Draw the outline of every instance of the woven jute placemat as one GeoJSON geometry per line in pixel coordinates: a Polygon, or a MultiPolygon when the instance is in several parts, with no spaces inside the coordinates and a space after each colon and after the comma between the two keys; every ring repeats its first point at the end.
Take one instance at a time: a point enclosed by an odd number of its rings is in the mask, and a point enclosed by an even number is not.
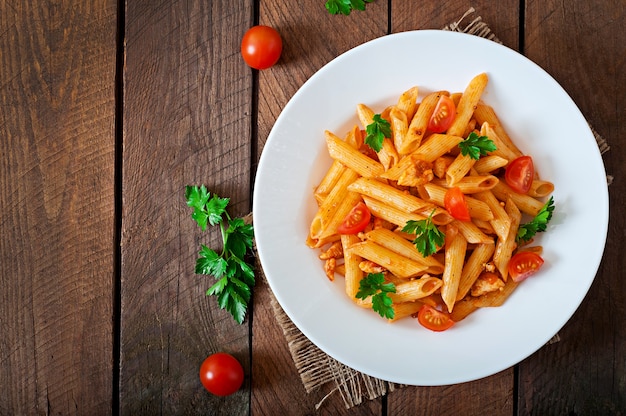
{"type": "MultiPolygon", "coordinates": [[[[389,382],[366,375],[343,364],[326,354],[311,342],[296,326],[289,318],[280,306],[271,292],[271,304],[276,318],[283,332],[295,365],[298,371],[304,387],[307,393],[324,388],[327,392],[323,399],[315,406],[319,408],[326,398],[339,392],[347,409],[360,404],[365,400],[372,400],[403,386],[398,384],[389,382]]],[[[470,34],[486,38],[495,42],[501,43],[481,17],[476,15],[475,9],[471,8],[456,21],[447,25],[442,29],[470,34]]],[[[602,154],[609,150],[609,144],[592,128],[597,143],[602,154]]],[[[552,344],[561,340],[558,334],[547,343],[552,344]]],[[[613,177],[607,176],[607,184],[611,183],[613,177]]],[[[262,271],[259,263],[256,270],[262,271]]]]}

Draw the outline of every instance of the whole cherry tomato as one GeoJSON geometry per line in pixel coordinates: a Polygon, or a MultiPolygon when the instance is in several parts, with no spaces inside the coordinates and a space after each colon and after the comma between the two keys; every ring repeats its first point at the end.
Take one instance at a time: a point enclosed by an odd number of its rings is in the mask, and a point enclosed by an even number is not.
{"type": "Polygon", "coordinates": [[[221,352],[213,354],[206,358],[201,365],[199,374],[201,382],[207,391],[218,396],[226,396],[235,393],[242,385],[244,378],[244,372],[242,367],[238,360],[231,355],[226,353],[221,352]]]}
{"type": "Polygon", "coordinates": [[[251,28],[244,34],[241,44],[241,53],[244,60],[250,67],[261,70],[266,69],[274,65],[278,60],[282,52],[282,40],[280,34],[274,28],[267,26],[259,25],[251,28]]]}

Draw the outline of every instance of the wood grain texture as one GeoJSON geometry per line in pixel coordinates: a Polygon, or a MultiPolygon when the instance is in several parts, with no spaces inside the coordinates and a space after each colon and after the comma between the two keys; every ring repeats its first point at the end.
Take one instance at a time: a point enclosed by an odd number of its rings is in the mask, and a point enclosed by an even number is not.
{"type": "MultiPolygon", "coordinates": [[[[280,62],[270,70],[260,72],[258,79],[258,157],[277,117],[290,98],[306,80],[325,64],[345,51],[362,43],[387,33],[387,3],[378,1],[367,5],[367,13],[355,12],[348,16],[331,16],[324,7],[324,2],[319,0],[305,0],[295,3],[284,0],[260,0],[259,22],[277,28],[283,37],[284,48],[280,62]]],[[[321,405],[319,411],[315,414],[315,405],[321,402],[327,392],[322,391],[306,394],[288,349],[287,344],[270,306],[269,287],[264,285],[255,291],[252,347],[253,363],[252,415],[296,414],[301,415],[317,414],[326,415],[379,415],[382,410],[381,399],[370,401],[347,411],[338,391],[331,395],[321,405]]]]}
{"type": "Polygon", "coordinates": [[[58,1],[51,8],[40,2],[0,2],[0,287],[0,414],[105,414],[110,411],[113,361],[112,299],[114,272],[114,239],[115,59],[116,1],[85,2],[58,1]]]}
{"type": "Polygon", "coordinates": [[[544,348],[520,364],[519,397],[520,414],[626,415],[626,319],[624,271],[626,267],[624,236],[625,222],[621,208],[626,204],[624,181],[625,174],[623,138],[626,134],[626,125],[623,121],[626,114],[626,31],[626,17],[623,1],[618,0],[592,4],[577,0],[565,3],[556,1],[527,1],[525,48],[526,54],[554,77],[570,95],[591,124],[608,142],[611,148],[604,156],[607,172],[616,178],[609,188],[610,206],[609,232],[603,260],[596,278],[587,296],[578,310],[560,333],[562,340],[558,343],[544,348]]]}
{"type": "Polygon", "coordinates": [[[214,282],[212,277],[194,275],[194,266],[201,243],[218,250],[222,240],[217,227],[203,233],[192,220],[184,199],[185,184],[205,184],[210,191],[231,199],[228,210],[235,217],[250,211],[250,183],[252,75],[239,56],[239,41],[252,21],[252,1],[187,1],[155,2],[146,0],[128,2],[126,14],[126,54],[124,100],[123,193],[121,296],[121,362],[120,391],[121,413],[130,415],[183,414],[246,415],[249,407],[249,343],[248,324],[238,325],[227,312],[219,309],[215,298],[203,295],[214,282]],[[199,381],[198,369],[205,356],[220,351],[231,353],[243,364],[246,375],[245,387],[227,399],[206,393],[199,381]]]}

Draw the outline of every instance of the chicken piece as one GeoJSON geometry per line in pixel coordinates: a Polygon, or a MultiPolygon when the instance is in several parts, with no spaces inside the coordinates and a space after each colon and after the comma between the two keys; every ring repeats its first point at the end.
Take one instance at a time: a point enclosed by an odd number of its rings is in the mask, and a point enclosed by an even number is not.
{"type": "Polygon", "coordinates": [[[378,264],[368,260],[364,260],[359,263],[359,267],[363,272],[368,273],[384,273],[388,270],[378,264]]]}
{"type": "Polygon", "coordinates": [[[403,186],[412,186],[414,187],[423,185],[430,182],[434,179],[433,168],[432,163],[417,157],[411,157],[412,162],[407,168],[399,177],[397,183],[403,186]]]}
{"type": "Polygon", "coordinates": [[[320,254],[319,257],[322,260],[327,260],[333,258],[335,259],[343,257],[343,250],[342,245],[340,241],[336,241],[338,242],[333,243],[328,249],[320,254]]]}
{"type": "Polygon", "coordinates": [[[502,290],[505,284],[498,276],[497,274],[489,272],[483,272],[477,279],[472,286],[470,290],[470,294],[475,297],[476,297],[498,290],[502,290]]]}
{"type": "Polygon", "coordinates": [[[336,260],[335,258],[330,258],[325,261],[324,270],[326,275],[330,281],[334,281],[335,276],[336,260]]]}

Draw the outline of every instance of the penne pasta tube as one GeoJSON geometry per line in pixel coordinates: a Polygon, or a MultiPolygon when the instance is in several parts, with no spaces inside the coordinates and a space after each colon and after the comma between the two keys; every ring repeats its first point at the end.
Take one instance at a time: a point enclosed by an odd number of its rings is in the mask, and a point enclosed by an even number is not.
{"type": "Polygon", "coordinates": [[[435,208],[433,213],[432,210],[426,214],[416,213],[411,213],[403,211],[385,203],[369,197],[363,196],[363,199],[373,215],[399,227],[403,228],[409,220],[414,221],[425,220],[432,212],[432,220],[435,225],[444,225],[450,222],[453,218],[444,210],[435,208]]]}
{"type": "Polygon", "coordinates": [[[373,262],[383,267],[396,276],[403,278],[408,278],[415,277],[424,273],[427,267],[415,261],[400,255],[388,249],[370,241],[363,241],[350,246],[348,250],[351,253],[373,262]]]}
{"type": "Polygon", "coordinates": [[[517,148],[505,130],[492,107],[481,102],[479,102],[474,110],[474,116],[480,125],[487,123],[491,126],[497,135],[507,146],[511,150],[518,156],[522,156],[522,152],[517,148]]]}
{"type": "Polygon", "coordinates": [[[472,299],[464,299],[455,303],[454,311],[451,312],[450,317],[454,322],[458,322],[464,319],[479,308],[479,307],[475,305],[472,299]]]}
{"type": "MultiPolygon", "coordinates": [[[[493,214],[494,218],[490,222],[490,223],[499,239],[506,239],[511,225],[510,219],[506,212],[492,192],[495,188],[495,186],[492,190],[480,192],[472,195],[473,197],[487,204],[487,205],[493,214]]],[[[500,180],[498,184],[502,183],[500,180]]]]}
{"type": "Polygon", "coordinates": [[[375,113],[370,107],[365,104],[358,104],[356,109],[357,115],[363,129],[366,129],[368,125],[373,122],[373,117],[375,113]]]}
{"type": "Polygon", "coordinates": [[[423,209],[430,209],[434,208],[433,204],[422,200],[419,198],[383,182],[370,178],[360,178],[349,185],[348,189],[370,197],[403,210],[410,212],[417,212],[423,209]]]}
{"type": "Polygon", "coordinates": [[[390,110],[390,115],[389,113],[393,140],[394,145],[396,149],[401,149],[405,147],[405,143],[408,130],[408,121],[406,113],[402,110],[396,107],[395,107],[390,110]]]}
{"type": "MultiPolygon", "coordinates": [[[[488,205],[482,201],[465,195],[466,204],[467,203],[469,212],[472,219],[478,219],[484,221],[490,221],[494,219],[494,215],[488,205]]],[[[433,183],[429,183],[423,187],[428,197],[427,201],[431,202],[441,207],[444,207],[444,200],[447,189],[442,186],[437,185],[433,183]]]]}
{"type": "Polygon", "coordinates": [[[315,190],[314,194],[319,206],[320,206],[324,199],[328,194],[335,186],[341,176],[346,169],[346,167],[336,160],[334,160],[331,166],[328,170],[320,183],[315,190]]]}
{"type": "Polygon", "coordinates": [[[461,233],[467,241],[468,243],[477,244],[494,244],[494,239],[490,236],[486,234],[472,222],[460,221],[455,220],[454,223],[458,229],[459,233],[461,233]]]}
{"type": "Polygon", "coordinates": [[[463,267],[467,246],[467,241],[459,232],[451,240],[445,249],[445,255],[444,272],[442,277],[443,283],[441,289],[441,296],[449,312],[452,312],[456,298],[463,267]]]}
{"type": "Polygon", "coordinates": [[[401,255],[411,259],[423,265],[427,266],[426,272],[432,275],[439,275],[443,273],[444,266],[432,256],[424,257],[416,248],[412,243],[399,234],[390,230],[382,228],[378,228],[365,233],[365,239],[376,243],[401,255]]]}
{"type": "Polygon", "coordinates": [[[493,262],[500,273],[504,281],[506,282],[508,277],[508,265],[514,251],[517,247],[516,238],[518,228],[521,220],[521,213],[515,204],[511,199],[508,199],[505,206],[505,209],[511,221],[511,230],[505,239],[499,239],[496,244],[495,251],[493,255],[493,262]]]}
{"type": "Polygon", "coordinates": [[[464,139],[460,136],[447,134],[432,134],[425,142],[421,144],[419,148],[414,152],[412,154],[430,162],[434,162],[438,158],[449,152],[459,144],[464,139]]]}
{"type": "Polygon", "coordinates": [[[326,131],[325,134],[329,153],[332,158],[339,161],[344,165],[355,171],[360,175],[366,177],[373,177],[380,176],[384,171],[383,165],[363,154],[345,142],[329,131],[326,131]]]}
{"type": "Polygon", "coordinates": [[[484,123],[481,127],[481,132],[479,133],[483,136],[487,136],[494,144],[497,149],[489,153],[492,155],[499,156],[508,160],[511,161],[519,157],[519,154],[512,149],[508,147],[507,143],[503,140],[500,137],[491,127],[488,123],[484,123]]]}
{"type": "Polygon", "coordinates": [[[500,156],[491,154],[486,156],[482,157],[474,164],[473,168],[477,174],[486,174],[491,173],[496,170],[505,166],[508,164],[508,160],[500,156]]]}
{"type": "Polygon", "coordinates": [[[464,135],[468,124],[473,115],[475,109],[488,82],[488,77],[486,73],[481,73],[473,78],[469,83],[462,95],[457,106],[457,114],[452,124],[448,129],[447,134],[459,136],[464,135]]]}
{"type": "Polygon", "coordinates": [[[407,154],[416,150],[420,145],[423,140],[427,130],[428,124],[440,97],[445,92],[436,92],[427,95],[418,106],[414,116],[410,120],[407,133],[402,147],[398,148],[399,154],[407,154]]]}
{"type": "Polygon", "coordinates": [[[404,92],[399,96],[396,106],[397,109],[405,113],[405,118],[410,121],[413,118],[417,108],[417,102],[419,90],[417,86],[415,86],[404,92]]]}
{"type": "Polygon", "coordinates": [[[341,235],[341,240],[344,256],[344,264],[345,290],[346,293],[349,298],[354,301],[356,300],[356,294],[359,289],[360,282],[363,278],[363,273],[358,264],[362,261],[361,257],[355,254],[349,250],[349,247],[359,242],[361,240],[355,235],[341,235]]]}
{"type": "Polygon", "coordinates": [[[409,317],[409,316],[413,315],[418,312],[423,305],[420,301],[411,301],[413,302],[397,303],[391,304],[394,311],[394,319],[388,319],[389,322],[394,322],[403,318],[409,317]]]}
{"type": "Polygon", "coordinates": [[[479,244],[472,252],[464,266],[463,269],[460,280],[456,300],[458,301],[465,297],[469,292],[472,286],[481,273],[485,270],[485,265],[491,258],[495,250],[495,244],[479,244]]]}
{"type": "Polygon", "coordinates": [[[492,175],[469,175],[463,177],[452,185],[448,184],[446,180],[434,180],[430,183],[446,188],[455,187],[459,187],[464,194],[471,194],[492,189],[499,180],[498,178],[492,175]]]}
{"type": "Polygon", "coordinates": [[[329,226],[330,223],[342,201],[345,200],[349,192],[347,188],[349,184],[355,181],[358,177],[357,173],[350,169],[346,169],[341,175],[333,188],[320,206],[310,225],[310,237],[313,239],[320,239],[330,234],[325,233],[325,231],[329,226]]]}
{"type": "Polygon", "coordinates": [[[499,200],[505,201],[509,198],[511,198],[518,208],[523,212],[532,216],[536,216],[545,203],[526,194],[520,194],[514,191],[503,181],[499,181],[499,183],[494,186],[491,191],[499,200]]]}
{"type": "Polygon", "coordinates": [[[447,186],[453,186],[464,177],[466,176],[476,161],[476,160],[470,157],[459,154],[450,165],[447,170],[445,175],[447,186]]]}
{"type": "Polygon", "coordinates": [[[552,182],[543,180],[535,179],[532,183],[530,188],[528,192],[528,195],[534,198],[543,198],[549,196],[554,190],[554,185],[552,182]]]}
{"type": "Polygon", "coordinates": [[[408,302],[421,299],[434,293],[442,286],[442,280],[435,277],[425,276],[418,279],[410,280],[396,284],[396,293],[390,293],[389,296],[394,303],[399,303],[408,302]]]}
{"type": "Polygon", "coordinates": [[[359,194],[351,192],[347,192],[344,199],[341,200],[335,211],[327,223],[325,228],[322,231],[319,237],[321,239],[328,238],[338,233],[338,228],[339,226],[354,207],[361,199],[359,194]]]}

